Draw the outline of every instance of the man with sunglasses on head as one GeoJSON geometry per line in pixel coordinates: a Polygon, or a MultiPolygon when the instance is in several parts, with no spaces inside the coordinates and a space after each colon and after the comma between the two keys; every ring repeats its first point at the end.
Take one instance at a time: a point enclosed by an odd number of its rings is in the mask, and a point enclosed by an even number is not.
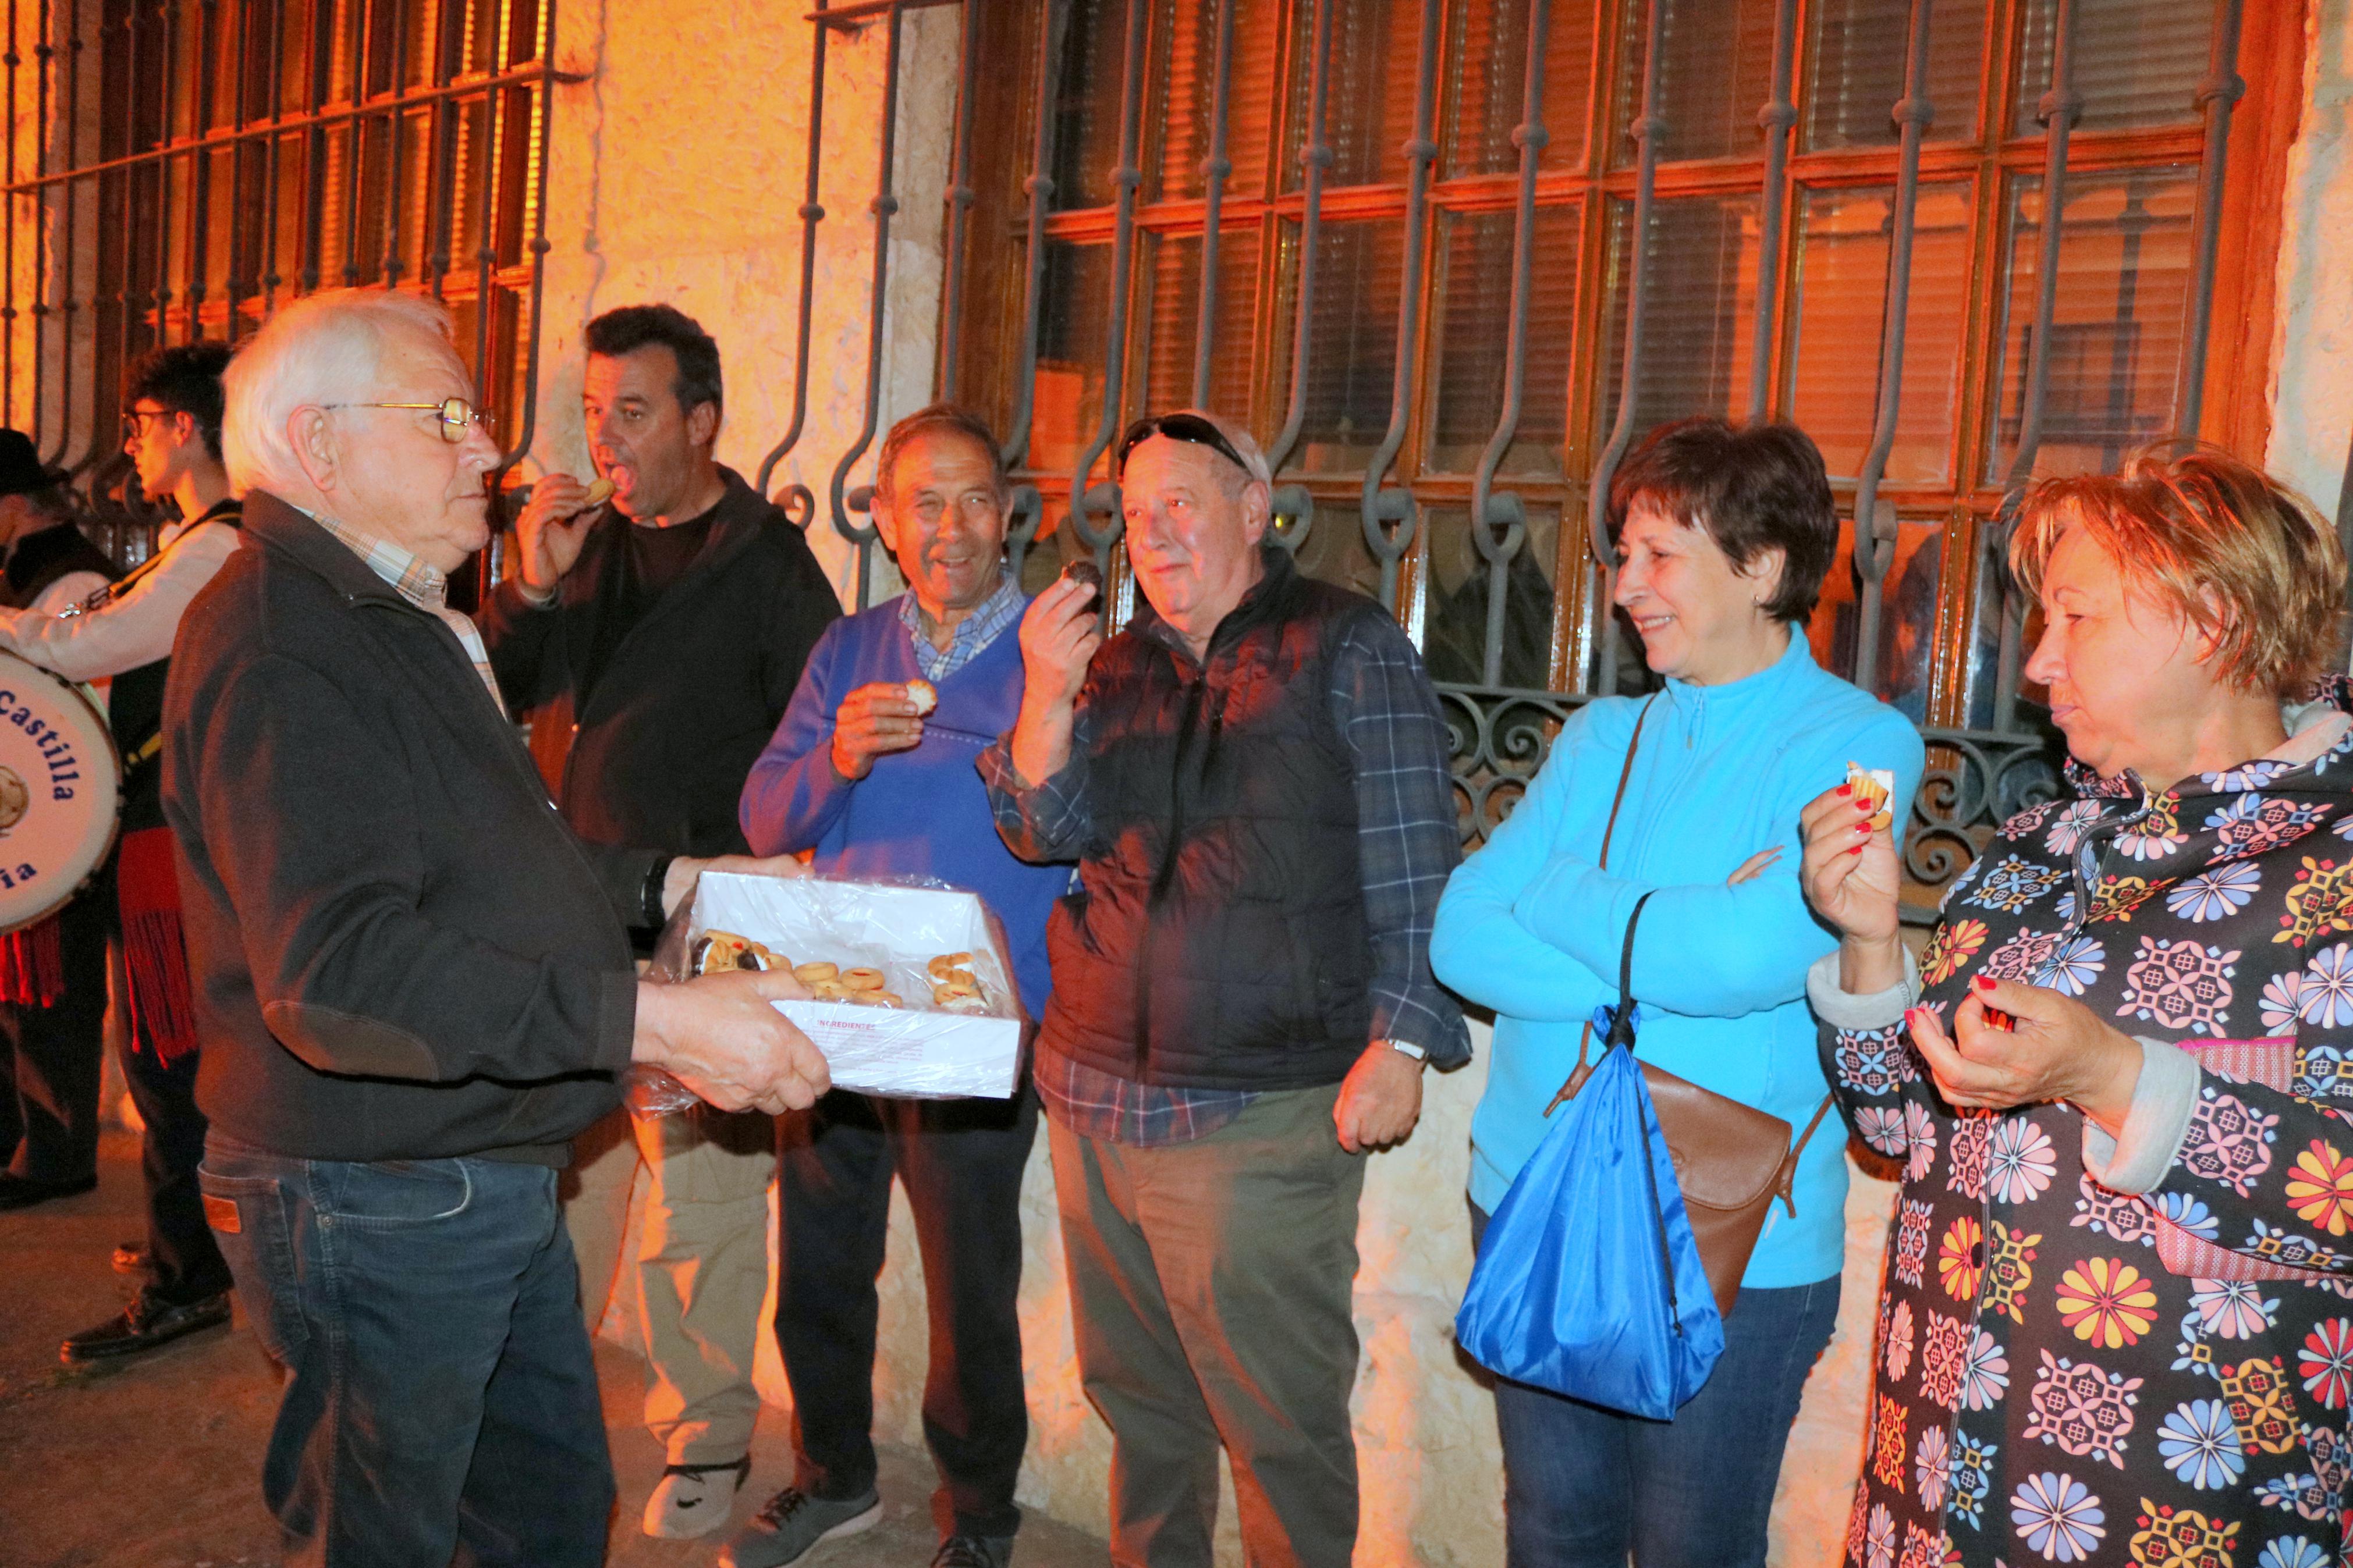
{"type": "Polygon", "coordinates": [[[1351,1305],[1364,1153],[1404,1140],[1419,1118],[1422,1068],[1468,1060],[1468,1031],[1427,962],[1433,910],[1460,852],[1443,721],[1416,650],[1376,601],[1303,576],[1271,531],[1271,474],[1249,435],[1217,416],[1187,411],[1137,421],[1113,458],[1128,557],[1144,602],[1125,629],[1102,637],[1092,585],[1065,579],[1035,599],[1019,631],[1027,679],[1014,729],[979,760],[1005,843],[1025,859],[1078,861],[1082,888],[1060,903],[1048,930],[1053,984],[1032,1070],[1048,1118],[1082,1383],[1113,1434],[1112,1555],[1122,1563],[1208,1564],[1222,1443],[1232,1465],[1247,1559],[1345,1568],[1357,1533],[1358,1497],[1348,1402],[1358,1357],[1351,1305]]]}
{"type": "MultiPolygon", "coordinates": [[[[587,451],[610,500],[566,473],[544,474],[518,521],[517,571],[491,595],[481,621],[491,666],[511,707],[569,732],[569,752],[550,785],[566,821],[591,842],[702,857],[745,852],[736,807],[750,767],[782,719],[812,647],[840,613],[838,599],[797,527],[714,455],[723,396],[719,347],[691,317],[659,304],[619,307],[587,323],[582,405],[587,451]]],[[[677,1539],[722,1528],[746,1474],[759,1402],[751,1374],[767,1276],[767,1186],[776,1171],[776,1130],[769,1119],[696,1110],[600,1128],[565,1211],[584,1262],[588,1318],[600,1320],[617,1261],[632,1177],[640,1152],[651,1176],[637,1263],[650,1378],[645,1415],[669,1464],[643,1514],[647,1534],[677,1539]]]]}
{"type": "Polygon", "coordinates": [[[159,531],[156,551],[135,572],[55,615],[28,610],[0,614],[0,647],[74,681],[108,681],[108,719],[124,771],[115,890],[127,984],[121,1066],[141,1121],[148,1227],[144,1246],[117,1248],[117,1267],[145,1273],[145,1282],[127,1310],[63,1342],[67,1363],[132,1357],[229,1319],[230,1274],[206,1224],[196,1179],[207,1125],[194,1096],[199,1058],[171,837],[162,806],[161,721],[170,651],[184,612],[239,546],[241,505],[231,492],[221,450],[222,374],[231,356],[227,344],[211,341],[157,350],[131,368],[124,405],[122,444],[142,494],[176,513],[159,531]]]}

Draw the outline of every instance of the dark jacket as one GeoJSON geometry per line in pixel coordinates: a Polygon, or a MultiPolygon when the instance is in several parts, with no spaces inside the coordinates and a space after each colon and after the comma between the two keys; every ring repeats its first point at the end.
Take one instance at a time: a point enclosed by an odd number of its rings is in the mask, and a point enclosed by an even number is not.
{"type": "Polygon", "coordinates": [[[581,686],[600,616],[614,613],[630,521],[613,510],[595,524],[554,605],[530,607],[513,577],[495,590],[480,617],[481,630],[507,703],[519,713],[563,701],[571,707],[574,732],[557,797],[566,820],[589,841],[697,856],[745,852],[737,805],[749,770],[778,724],[818,637],[840,613],[837,596],[797,528],[731,470],[722,468],[727,489],[702,552],[618,643],[587,690],[581,686]]]}
{"type": "Polygon", "coordinates": [[[8,553],[5,569],[0,571],[0,607],[26,609],[60,578],[76,572],[91,572],[112,581],[121,575],[118,567],[71,522],[61,522],[21,537],[8,553]]]}
{"type": "Polygon", "coordinates": [[[1048,930],[1054,988],[1041,1029],[1050,1049],[1121,1078],[1164,1087],[1278,1089],[1339,1082],[1366,1048],[1372,958],[1363,904],[1352,752],[1330,714],[1330,657],[1354,616],[1387,615],[1376,602],[1303,576],[1271,552],[1266,577],[1219,626],[1200,666],[1150,634],[1151,606],[1096,654],[1079,702],[1086,710],[1089,788],[1098,846],[1081,861],[1082,889],[1060,901],[1048,930]]]}
{"type": "Polygon", "coordinates": [[[635,977],[624,921],[634,917],[654,856],[586,847],[550,804],[530,757],[448,626],[404,599],[345,546],[274,496],[248,496],[245,542],[183,617],[164,710],[164,810],[177,839],[188,952],[204,1049],[196,1098],[216,1131],[276,1154],[368,1162],[478,1154],[560,1165],[570,1137],[613,1108],[634,1029],[635,977]]]}

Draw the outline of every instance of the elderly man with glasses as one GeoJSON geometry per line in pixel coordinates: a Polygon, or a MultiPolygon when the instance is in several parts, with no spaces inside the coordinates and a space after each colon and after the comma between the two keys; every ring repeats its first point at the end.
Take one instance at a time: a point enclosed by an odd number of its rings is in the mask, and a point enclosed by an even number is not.
{"type": "Polygon", "coordinates": [[[1054,985],[1038,1042],[1034,1078],[1048,1116],[1082,1382],[1114,1436],[1111,1510],[1116,1562],[1208,1564],[1222,1442],[1232,1465],[1246,1557],[1265,1563],[1348,1564],[1359,1510],[1348,1401],[1358,1357],[1351,1305],[1364,1153],[1405,1139],[1419,1117],[1421,1070],[1468,1059],[1466,1026],[1427,963],[1433,911],[1460,853],[1441,719],[1417,651],[1377,602],[1301,575],[1271,532],[1271,474],[1249,435],[1213,416],[1187,412],[1141,420],[1125,433],[1115,459],[1128,555],[1145,604],[1115,637],[1100,636],[1093,584],[1067,579],[1040,595],[1023,618],[1025,686],[1016,725],[980,762],[1006,844],[1027,859],[1078,861],[1082,887],[1058,908],[1048,932],[1054,985]]]}
{"type": "Polygon", "coordinates": [[[572,1137],[612,1109],[624,1068],[650,1062],[726,1108],[804,1109],[828,1085],[823,1058],[769,1004],[800,993],[788,975],[736,973],[669,985],[637,977],[626,928],[659,924],[708,862],[586,844],[558,816],[501,700],[474,624],[446,602],[448,576],[489,541],[485,475],[499,462],[439,305],[396,291],[316,293],[282,309],[249,340],[226,373],[226,466],[246,500],[246,542],[185,613],[164,710],[164,811],[178,841],[189,957],[204,1049],[197,1099],[211,1125],[200,1178],[205,1207],[257,1334],[289,1372],[262,1475],[292,1563],[601,1564],[615,1489],[573,1253],[557,1211],[556,1181],[572,1137]]]}

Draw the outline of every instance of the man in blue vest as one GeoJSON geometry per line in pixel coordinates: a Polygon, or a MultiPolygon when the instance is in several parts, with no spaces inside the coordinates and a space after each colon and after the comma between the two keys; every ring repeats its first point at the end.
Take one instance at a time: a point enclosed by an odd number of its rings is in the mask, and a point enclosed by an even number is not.
{"type": "MultiPolygon", "coordinates": [[[[732,1568],[778,1568],[824,1540],[866,1529],[881,1517],[871,1433],[877,1295],[893,1172],[904,1184],[915,1218],[933,1333],[923,1417],[950,1521],[934,1568],[1005,1568],[1020,1517],[1012,1495],[1028,1433],[1017,1303],[1022,1250],[1017,1201],[1037,1127],[1037,1104],[1025,1083],[1015,1100],[896,1100],[838,1091],[785,1124],[781,1159],[777,1341],[795,1401],[796,1477],[730,1544],[732,1568]]],[[[1003,560],[1009,489],[994,438],[974,416],[939,405],[899,421],[878,453],[872,517],[911,588],[896,599],[832,625],[818,643],[776,736],[753,768],[741,804],[745,837],[763,854],[813,852],[813,870],[843,879],[932,878],[980,894],[1004,926],[1025,1012],[1040,1016],[1050,985],[1044,928],[1054,902],[1071,884],[1068,868],[1023,864],[1000,842],[975,762],[1017,715],[1025,679],[1017,628],[1029,602],[1003,560]]]]}
{"type": "Polygon", "coordinates": [[[1423,1065],[1455,1066],[1470,1056],[1463,1017],[1430,973],[1428,950],[1436,901],[1460,855],[1443,724],[1417,650],[1378,603],[1302,575],[1271,531],[1269,466],[1247,432],[1214,416],[1187,411],[1137,420],[1114,454],[1126,547],[1144,601],[1126,627],[1103,639],[1084,586],[1061,583],[1038,595],[1020,630],[1027,676],[1018,722],[981,760],[1001,836],[1027,860],[1078,861],[1082,888],[1058,905],[1049,933],[1054,984],[1033,1068],[1048,1120],[1082,1384],[1113,1432],[1112,1556],[1121,1563],[1208,1564],[1218,1502],[1219,1447],[1229,1455],[1248,1562],[1347,1568],[1357,1530],[1358,1495],[1348,1404],[1358,1356],[1351,1305],[1364,1152],[1402,1141],[1419,1119],[1423,1065]]]}

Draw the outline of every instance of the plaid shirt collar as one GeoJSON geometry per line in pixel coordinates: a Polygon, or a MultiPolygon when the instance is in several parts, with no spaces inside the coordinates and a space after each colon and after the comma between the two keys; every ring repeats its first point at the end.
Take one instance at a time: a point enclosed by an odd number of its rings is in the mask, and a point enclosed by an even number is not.
{"type": "Polygon", "coordinates": [[[447,606],[448,577],[401,546],[343,523],[324,513],[303,512],[323,530],[367,563],[369,569],[414,605],[438,614],[447,606]]]}
{"type": "Polygon", "coordinates": [[[925,628],[924,615],[915,595],[911,590],[900,597],[899,614],[925,679],[936,682],[955,672],[991,646],[1005,630],[1018,621],[1029,602],[1011,572],[1001,569],[997,589],[952,628],[950,644],[944,650],[934,647],[925,628]]]}

